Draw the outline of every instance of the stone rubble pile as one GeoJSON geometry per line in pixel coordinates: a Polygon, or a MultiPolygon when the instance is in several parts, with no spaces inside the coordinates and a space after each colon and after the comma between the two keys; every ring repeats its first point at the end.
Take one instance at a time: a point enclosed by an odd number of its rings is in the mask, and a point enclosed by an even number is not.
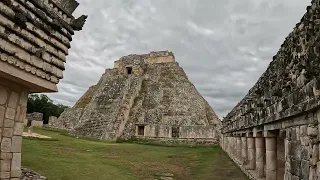
{"type": "Polygon", "coordinates": [[[26,168],[21,168],[22,171],[21,180],[46,180],[46,177],[42,176],[41,175],[26,168]]]}

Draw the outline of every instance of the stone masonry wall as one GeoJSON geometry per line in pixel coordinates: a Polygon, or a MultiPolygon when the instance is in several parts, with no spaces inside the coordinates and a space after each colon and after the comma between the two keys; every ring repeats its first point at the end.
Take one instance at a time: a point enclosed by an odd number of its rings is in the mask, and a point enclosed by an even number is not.
{"type": "MultiPolygon", "coordinates": [[[[183,126],[179,127],[179,138],[187,138],[191,139],[196,138],[216,138],[216,126],[208,125],[206,126],[183,126]]],[[[150,137],[167,138],[172,138],[172,126],[164,125],[156,125],[152,124],[150,125],[146,125],[145,128],[144,133],[145,131],[144,136],[150,137]]],[[[136,131],[136,136],[138,135],[136,131]]]]}
{"type": "MultiPolygon", "coordinates": [[[[34,75],[39,78],[54,84],[57,84],[63,77],[64,64],[66,61],[66,56],[70,47],[70,42],[74,33],[75,28],[73,24],[77,24],[77,21],[82,21],[79,19],[75,19],[57,7],[52,8],[58,4],[51,1],[27,0],[29,1],[15,0],[6,0],[0,2],[0,47],[1,59],[2,61],[15,66],[26,72],[34,75]]],[[[60,1],[63,2],[71,2],[69,1],[60,1]]],[[[84,24],[85,17],[83,21],[84,24]]]]}
{"type": "Polygon", "coordinates": [[[69,109],[65,109],[63,113],[60,115],[58,119],[52,118],[50,123],[50,119],[49,121],[49,126],[52,128],[63,129],[67,130],[71,130],[75,128],[77,124],[77,120],[82,116],[84,111],[83,108],[79,108],[73,109],[72,110],[68,108],[69,109]]]}
{"type": "Polygon", "coordinates": [[[43,114],[41,113],[35,112],[33,113],[27,114],[27,116],[26,116],[28,120],[33,121],[43,121],[43,114]]]}
{"type": "Polygon", "coordinates": [[[236,134],[224,134],[221,143],[222,147],[229,155],[241,168],[250,177],[257,179],[268,176],[267,172],[263,171],[259,171],[259,169],[264,169],[268,166],[276,171],[275,175],[279,179],[290,179],[315,180],[320,178],[320,164],[319,149],[320,125],[320,108],[307,114],[277,122],[276,124],[269,124],[264,126],[264,130],[259,136],[259,129],[254,130],[252,135],[249,130],[240,132],[236,134]],[[268,152],[267,143],[272,138],[276,141],[274,152],[275,158],[271,163],[272,165],[268,164],[269,157],[264,153],[268,152]],[[245,141],[237,141],[237,139],[242,139],[246,139],[248,143],[250,139],[253,139],[252,144],[247,144],[242,146],[245,141]],[[267,160],[260,164],[259,157],[267,160]],[[258,145],[258,140],[262,140],[263,146],[258,145]],[[261,149],[263,154],[258,153],[261,149]]]}
{"type": "Polygon", "coordinates": [[[43,127],[43,121],[31,121],[31,126],[36,127],[43,127]]]}
{"type": "Polygon", "coordinates": [[[248,93],[233,109],[223,120],[221,146],[244,172],[252,179],[281,180],[293,180],[297,179],[306,180],[315,180],[320,179],[319,141],[320,103],[320,69],[320,0],[312,0],[311,5],[307,7],[307,11],[295,28],[287,37],[267,69],[248,93]]]}
{"type": "Polygon", "coordinates": [[[43,114],[41,113],[36,112],[28,114],[27,115],[26,119],[27,119],[24,124],[26,126],[28,125],[28,121],[32,122],[31,123],[31,126],[38,127],[42,127],[43,125],[43,114]]]}
{"type": "Polygon", "coordinates": [[[12,82],[5,80],[0,77],[0,131],[1,149],[0,168],[0,179],[6,179],[19,180],[21,172],[20,168],[21,164],[21,147],[23,127],[24,127],[23,122],[26,116],[27,97],[29,93],[27,89],[12,82]]]}
{"type": "Polygon", "coordinates": [[[272,61],[267,69],[259,79],[257,83],[250,89],[248,93],[224,119],[224,131],[229,132],[268,123],[299,114],[317,107],[320,96],[320,72],[318,69],[320,65],[319,55],[320,51],[320,43],[319,39],[320,27],[320,9],[319,0],[312,0],[312,5],[307,7],[307,12],[291,33],[287,36],[278,53],[274,56],[272,61]]]}

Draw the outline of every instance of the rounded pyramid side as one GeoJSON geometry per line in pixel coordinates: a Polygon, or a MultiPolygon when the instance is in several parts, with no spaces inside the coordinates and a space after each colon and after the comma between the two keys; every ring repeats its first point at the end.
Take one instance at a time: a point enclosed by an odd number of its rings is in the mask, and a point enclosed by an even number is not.
{"type": "Polygon", "coordinates": [[[170,63],[148,64],[143,76],[143,80],[139,94],[135,99],[135,101],[130,112],[130,121],[127,123],[123,137],[128,138],[136,135],[137,131],[136,127],[140,125],[145,125],[145,136],[154,137],[171,138],[172,128],[179,127],[181,130],[182,137],[209,137],[215,139],[219,139],[221,125],[221,121],[208,103],[197,90],[193,84],[189,80],[182,67],[181,68],[177,62],[170,63]],[[182,132],[185,128],[185,134],[182,132]]]}
{"type": "Polygon", "coordinates": [[[75,104],[72,108],[65,109],[63,113],[60,115],[58,119],[51,123],[50,127],[55,128],[68,130],[72,130],[78,125],[81,118],[86,108],[90,103],[93,97],[96,93],[98,89],[101,85],[102,81],[104,78],[106,73],[104,73],[101,77],[97,84],[90,87],[88,89],[75,104]]]}

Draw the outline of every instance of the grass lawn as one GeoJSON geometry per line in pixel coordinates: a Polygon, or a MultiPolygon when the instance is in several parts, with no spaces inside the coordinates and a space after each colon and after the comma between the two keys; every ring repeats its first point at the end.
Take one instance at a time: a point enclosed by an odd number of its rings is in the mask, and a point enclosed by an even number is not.
{"type": "Polygon", "coordinates": [[[152,180],[157,179],[157,174],[162,173],[170,173],[174,174],[174,179],[179,180],[247,180],[245,176],[222,150],[218,147],[212,146],[202,147],[177,146],[173,147],[154,145],[147,145],[131,143],[120,143],[95,141],[67,136],[63,131],[56,131],[44,129],[38,129],[34,128],[34,132],[54,138],[49,140],[23,137],[22,160],[22,166],[33,170],[48,178],[50,180],[152,180]]]}

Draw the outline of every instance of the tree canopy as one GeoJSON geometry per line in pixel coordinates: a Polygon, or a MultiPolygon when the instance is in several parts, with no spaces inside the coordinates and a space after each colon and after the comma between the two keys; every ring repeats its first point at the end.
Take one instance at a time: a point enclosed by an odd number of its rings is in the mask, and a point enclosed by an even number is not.
{"type": "Polygon", "coordinates": [[[66,106],[62,104],[54,104],[52,100],[46,95],[42,94],[32,94],[28,96],[27,111],[27,113],[31,113],[36,112],[43,113],[43,116],[44,124],[47,124],[49,120],[49,117],[52,116],[59,117],[62,112],[67,108],[69,108],[69,106],[66,106]]]}

